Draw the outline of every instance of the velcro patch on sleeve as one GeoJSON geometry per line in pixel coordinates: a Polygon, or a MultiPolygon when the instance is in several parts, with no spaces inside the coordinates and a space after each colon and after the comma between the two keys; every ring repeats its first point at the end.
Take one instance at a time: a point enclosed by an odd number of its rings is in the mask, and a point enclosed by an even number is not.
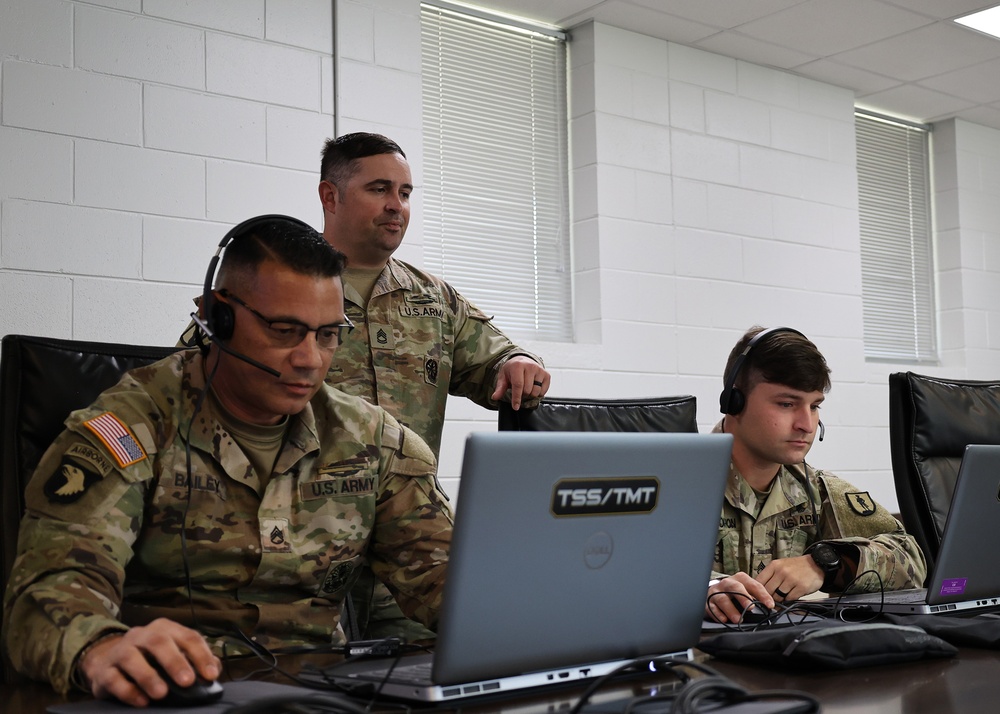
{"type": "Polygon", "coordinates": [[[82,423],[93,433],[94,433],[105,446],[120,468],[124,468],[147,458],[146,452],[126,425],[111,412],[106,412],[82,423]]]}
{"type": "Polygon", "coordinates": [[[93,469],[94,463],[82,464],[69,458],[63,458],[58,468],[44,484],[43,491],[50,502],[67,505],[79,500],[90,486],[101,480],[102,476],[93,469]]]}

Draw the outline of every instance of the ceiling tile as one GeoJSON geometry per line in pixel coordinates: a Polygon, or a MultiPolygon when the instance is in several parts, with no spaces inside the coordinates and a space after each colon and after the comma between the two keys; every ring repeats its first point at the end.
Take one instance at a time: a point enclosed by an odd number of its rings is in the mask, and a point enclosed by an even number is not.
{"type": "Polygon", "coordinates": [[[1000,0],[545,0],[466,0],[474,4],[569,29],[590,20],[758,65],[787,69],[802,76],[853,91],[863,105],[885,113],[897,113],[921,121],[957,115],[988,126],[995,126],[995,113],[1000,110],[1000,42],[953,23],[949,19],[997,4],[1000,0]]]}
{"type": "Polygon", "coordinates": [[[810,55],[755,39],[733,31],[724,31],[711,36],[696,43],[698,47],[709,51],[763,65],[787,69],[800,65],[815,59],[815,55],[810,55]]]}
{"type": "Polygon", "coordinates": [[[928,18],[895,7],[867,0],[809,0],[801,4],[759,20],[748,23],[739,28],[741,32],[759,39],[817,56],[828,56],[874,42],[884,37],[911,30],[931,22],[928,18]]]}
{"type": "Polygon", "coordinates": [[[997,4],[997,0],[883,0],[890,4],[927,15],[937,19],[950,19],[991,7],[997,4]]]}
{"type": "Polygon", "coordinates": [[[934,23],[884,40],[880,42],[834,55],[830,58],[839,62],[864,69],[878,67],[880,73],[900,78],[906,81],[914,81],[946,72],[969,65],[1000,57],[1000,42],[948,23],[934,23]]]}
{"type": "Polygon", "coordinates": [[[857,104],[886,113],[894,114],[913,119],[920,122],[927,122],[933,118],[945,116],[966,109],[972,108],[974,104],[945,94],[911,84],[907,84],[858,98],[857,104]]]}
{"type": "Polygon", "coordinates": [[[995,59],[990,61],[919,81],[919,85],[936,90],[978,103],[987,103],[1000,101],[1000,59],[995,59]]]}
{"type": "Polygon", "coordinates": [[[665,14],[621,0],[605,0],[583,12],[563,18],[560,22],[561,26],[570,28],[590,19],[624,29],[682,44],[693,44],[699,40],[718,32],[718,28],[665,14]]]}
{"type": "Polygon", "coordinates": [[[888,89],[903,83],[899,80],[887,77],[869,71],[848,66],[830,60],[822,59],[793,68],[793,71],[807,77],[845,88],[854,90],[856,94],[870,94],[888,89]]]}
{"type": "Polygon", "coordinates": [[[630,0],[635,4],[683,18],[725,29],[733,28],[750,21],[765,17],[779,11],[807,1],[808,0],[755,0],[751,2],[733,2],[733,0],[630,0]]]}

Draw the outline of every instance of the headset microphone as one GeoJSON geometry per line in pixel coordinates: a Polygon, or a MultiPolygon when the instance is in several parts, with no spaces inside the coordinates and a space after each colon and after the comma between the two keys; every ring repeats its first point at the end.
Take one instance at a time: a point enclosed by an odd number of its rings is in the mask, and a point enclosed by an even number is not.
{"type": "Polygon", "coordinates": [[[825,426],[820,419],[818,423],[819,429],[819,434],[818,439],[821,443],[823,441],[825,434],[825,426]]]}
{"type": "Polygon", "coordinates": [[[196,325],[201,329],[211,342],[217,346],[222,351],[242,361],[266,372],[277,378],[281,376],[280,372],[226,346],[223,341],[218,338],[205,322],[196,313],[192,313],[191,316],[196,325]]]}

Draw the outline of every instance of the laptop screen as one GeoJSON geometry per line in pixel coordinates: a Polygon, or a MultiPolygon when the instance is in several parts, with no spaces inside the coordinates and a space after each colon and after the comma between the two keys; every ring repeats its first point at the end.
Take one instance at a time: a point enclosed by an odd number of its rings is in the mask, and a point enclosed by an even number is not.
{"type": "Polygon", "coordinates": [[[965,450],[935,565],[927,584],[928,602],[932,604],[960,602],[980,598],[995,598],[1000,596],[1000,558],[990,543],[992,539],[991,531],[1000,520],[1000,445],[968,445],[965,450]]]}
{"type": "Polygon", "coordinates": [[[516,674],[552,667],[685,650],[697,643],[731,453],[731,436],[723,434],[584,432],[492,432],[471,434],[466,444],[455,529],[434,660],[433,680],[443,684],[516,674]]]}

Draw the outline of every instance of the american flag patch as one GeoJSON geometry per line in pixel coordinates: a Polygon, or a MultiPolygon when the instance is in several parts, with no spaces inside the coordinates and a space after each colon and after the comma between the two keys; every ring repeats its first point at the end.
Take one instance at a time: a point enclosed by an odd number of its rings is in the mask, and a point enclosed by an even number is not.
{"type": "Polygon", "coordinates": [[[108,411],[94,418],[86,421],[83,424],[94,433],[108,449],[120,467],[123,468],[138,462],[146,458],[146,453],[127,427],[114,415],[108,411]]]}

